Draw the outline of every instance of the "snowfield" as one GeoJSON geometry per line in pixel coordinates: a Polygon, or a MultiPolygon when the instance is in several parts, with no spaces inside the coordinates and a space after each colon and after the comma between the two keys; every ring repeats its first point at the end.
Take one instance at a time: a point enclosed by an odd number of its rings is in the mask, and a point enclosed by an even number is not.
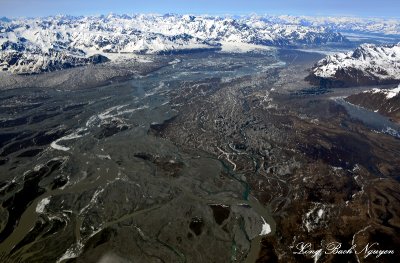
{"type": "Polygon", "coordinates": [[[400,83],[399,86],[397,88],[389,89],[381,89],[375,88],[371,90],[365,91],[364,92],[364,93],[377,94],[381,94],[385,95],[386,99],[391,99],[399,95],[400,93],[400,83]]]}
{"type": "Polygon", "coordinates": [[[331,55],[319,61],[313,69],[312,72],[315,76],[322,78],[329,78],[333,79],[337,77],[338,74],[346,74],[346,72],[359,72],[364,76],[372,79],[389,80],[391,79],[396,80],[400,80],[400,43],[396,45],[381,45],[379,46],[371,44],[364,44],[360,46],[353,51],[331,55]]]}
{"type": "Polygon", "coordinates": [[[77,17],[61,16],[28,19],[0,20],[0,71],[7,71],[15,73],[37,73],[84,65],[101,63],[129,54],[161,54],[173,52],[208,50],[232,50],[246,52],[250,49],[268,46],[284,46],[317,45],[332,42],[347,42],[346,38],[339,33],[321,26],[309,26],[294,24],[283,24],[256,17],[238,18],[203,16],[177,15],[109,15],[105,16],[77,17]]]}
{"type": "Polygon", "coordinates": [[[277,23],[286,24],[301,25],[316,26],[320,26],[337,31],[342,32],[368,33],[369,34],[398,35],[400,35],[400,20],[396,19],[386,18],[369,18],[346,16],[341,17],[329,16],[297,16],[282,15],[278,16],[271,16],[264,18],[277,23]]]}

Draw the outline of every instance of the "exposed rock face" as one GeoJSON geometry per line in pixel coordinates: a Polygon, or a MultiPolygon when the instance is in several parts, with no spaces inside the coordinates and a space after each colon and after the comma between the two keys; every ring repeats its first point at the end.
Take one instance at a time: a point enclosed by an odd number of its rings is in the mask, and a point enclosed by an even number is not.
{"type": "Polygon", "coordinates": [[[394,45],[386,45],[378,46],[370,44],[364,44],[353,51],[344,53],[339,53],[334,55],[330,55],[316,63],[307,79],[312,83],[318,85],[325,87],[342,87],[366,85],[387,84],[398,83],[400,79],[400,44],[394,45]]]}

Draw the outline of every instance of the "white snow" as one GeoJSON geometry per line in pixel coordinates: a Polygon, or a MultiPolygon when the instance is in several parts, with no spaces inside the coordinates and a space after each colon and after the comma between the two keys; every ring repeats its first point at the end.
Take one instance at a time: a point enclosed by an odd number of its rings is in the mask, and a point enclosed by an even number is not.
{"type": "Polygon", "coordinates": [[[327,205],[320,203],[314,203],[314,205],[303,217],[303,223],[305,227],[305,228],[308,232],[312,232],[312,231],[325,225],[325,221],[327,217],[326,211],[329,207],[327,205]]]}
{"type": "Polygon", "coordinates": [[[271,233],[271,229],[270,225],[266,222],[264,218],[261,215],[261,218],[263,222],[261,231],[259,235],[262,236],[266,235],[270,233],[271,233]]]}
{"type": "Polygon", "coordinates": [[[319,209],[318,212],[318,217],[321,218],[324,212],[324,210],[323,209],[319,209]]]}
{"type": "Polygon", "coordinates": [[[62,151],[69,151],[70,149],[70,147],[65,147],[57,144],[58,141],[55,141],[51,143],[50,146],[54,149],[62,151]]]}
{"type": "Polygon", "coordinates": [[[26,19],[28,18],[15,19],[10,22],[0,21],[0,40],[2,45],[0,51],[0,70],[18,73],[47,71],[50,65],[68,64],[79,65],[91,63],[84,59],[96,54],[101,54],[113,60],[126,56],[142,63],[147,63],[153,61],[143,56],[132,57],[128,55],[137,54],[156,54],[164,52],[201,49],[208,50],[222,49],[223,52],[245,52],[265,49],[265,46],[274,46],[315,44],[331,42],[340,42],[344,40],[342,35],[320,26],[314,26],[292,23],[283,23],[267,17],[244,17],[238,18],[203,16],[176,15],[124,15],[77,17],[61,16],[26,19]],[[8,64],[16,57],[18,58],[16,63],[8,64]]]}
{"type": "Polygon", "coordinates": [[[398,87],[391,89],[381,89],[375,88],[371,90],[364,91],[364,93],[383,94],[385,95],[387,99],[389,99],[393,98],[399,94],[400,94],[400,85],[399,83],[398,87]]]}
{"type": "Polygon", "coordinates": [[[50,202],[50,197],[47,197],[43,199],[39,202],[38,203],[36,207],[36,213],[40,214],[43,213],[44,213],[46,207],[50,202]]]}
{"type": "MultiPolygon", "coordinates": [[[[269,16],[268,20],[285,24],[303,25],[304,24],[315,26],[321,26],[335,30],[350,32],[359,36],[360,32],[364,34],[369,33],[376,33],[390,35],[400,35],[400,22],[398,19],[384,18],[369,18],[349,16],[341,16],[343,17],[335,16],[331,17],[325,16],[296,16],[283,15],[279,16],[269,16]]],[[[374,35],[375,39],[386,37],[384,36],[378,36],[374,35]]]]}
{"type": "Polygon", "coordinates": [[[400,79],[400,43],[396,45],[382,45],[364,44],[360,46],[353,51],[330,55],[319,61],[317,63],[313,70],[314,75],[323,78],[334,78],[336,73],[341,70],[357,70],[361,72],[366,76],[374,77],[380,79],[400,79]]]}
{"type": "Polygon", "coordinates": [[[85,128],[79,128],[74,132],[68,135],[62,137],[54,141],[50,144],[50,147],[57,150],[65,151],[69,151],[71,147],[67,147],[57,144],[62,141],[66,141],[76,139],[84,136],[88,134],[86,133],[82,133],[84,132],[88,129],[85,128]]]}
{"type": "Polygon", "coordinates": [[[83,244],[80,242],[78,242],[70,247],[70,248],[66,250],[62,256],[55,262],[59,263],[62,262],[68,259],[75,258],[80,254],[83,247],[83,244]]]}
{"type": "Polygon", "coordinates": [[[388,91],[386,94],[386,98],[389,99],[390,99],[396,96],[400,93],[400,84],[398,87],[393,89],[389,90],[388,91]]]}
{"type": "Polygon", "coordinates": [[[99,188],[101,189],[97,189],[93,195],[89,203],[84,207],[80,210],[79,214],[83,214],[84,213],[92,206],[97,203],[99,195],[104,192],[104,188],[99,188]]]}
{"type": "Polygon", "coordinates": [[[221,42],[221,52],[230,53],[242,53],[260,51],[268,51],[274,49],[274,47],[264,46],[239,42],[221,42]]]}

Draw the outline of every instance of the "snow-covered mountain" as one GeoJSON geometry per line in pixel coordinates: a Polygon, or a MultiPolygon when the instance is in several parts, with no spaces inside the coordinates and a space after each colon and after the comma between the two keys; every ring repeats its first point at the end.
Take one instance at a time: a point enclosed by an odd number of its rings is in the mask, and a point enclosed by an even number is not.
{"type": "Polygon", "coordinates": [[[388,100],[396,97],[400,97],[400,84],[398,87],[391,89],[379,89],[375,88],[371,90],[365,91],[362,93],[371,95],[374,94],[381,96],[386,99],[388,100]]]}
{"type": "MultiPolygon", "coordinates": [[[[226,17],[225,18],[206,16],[197,16],[185,15],[181,16],[173,15],[156,16],[136,15],[131,21],[131,26],[139,29],[145,32],[155,32],[167,35],[175,35],[180,33],[184,33],[202,39],[212,40],[221,43],[229,42],[254,44],[261,45],[282,46],[308,44],[321,44],[329,42],[342,42],[347,40],[340,34],[318,26],[314,27],[298,25],[281,24],[268,21],[264,19],[253,17],[246,17],[237,19],[226,17]]],[[[110,19],[115,21],[115,16],[110,19]]]]}
{"type": "Polygon", "coordinates": [[[325,16],[297,16],[281,15],[279,16],[271,16],[257,17],[265,20],[276,23],[293,25],[314,26],[319,26],[340,32],[354,32],[374,34],[393,35],[400,35],[400,19],[378,18],[374,18],[352,17],[348,16],[343,17],[325,16]]]}
{"type": "Polygon", "coordinates": [[[1,44],[0,61],[0,70],[5,71],[9,69],[15,73],[37,73],[47,71],[51,71],[89,64],[95,64],[109,61],[108,58],[99,54],[88,56],[79,52],[70,51],[66,52],[60,51],[52,48],[45,51],[35,48],[31,49],[9,41],[8,41],[1,44]]]}
{"type": "Polygon", "coordinates": [[[329,55],[315,64],[308,78],[311,82],[325,86],[341,86],[362,85],[381,84],[398,83],[400,80],[400,43],[396,45],[383,45],[379,46],[371,44],[364,44],[360,46],[353,51],[329,55]]]}
{"type": "Polygon", "coordinates": [[[247,44],[267,46],[283,46],[316,45],[332,42],[344,42],[348,40],[339,33],[319,26],[312,26],[281,24],[253,17],[236,19],[205,16],[173,15],[108,15],[110,16],[82,17],[59,16],[43,18],[10,20],[5,18],[0,21],[0,70],[21,73],[31,73],[47,71],[90,63],[94,63],[107,61],[106,57],[112,57],[116,54],[134,53],[145,54],[150,54],[200,50],[212,50],[219,49],[225,44],[247,44]]]}

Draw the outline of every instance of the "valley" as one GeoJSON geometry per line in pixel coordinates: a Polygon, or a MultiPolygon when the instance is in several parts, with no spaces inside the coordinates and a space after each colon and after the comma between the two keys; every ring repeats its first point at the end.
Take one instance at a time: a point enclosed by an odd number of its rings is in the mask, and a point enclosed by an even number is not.
{"type": "MultiPolygon", "coordinates": [[[[2,178],[0,189],[0,251],[2,262],[98,262],[103,259],[121,262],[294,262],[375,262],[373,257],[322,254],[315,256],[295,254],[297,242],[310,242],[316,246],[340,241],[346,249],[355,244],[360,247],[379,239],[380,248],[393,249],[399,247],[399,205],[400,142],[395,133],[385,133],[386,121],[372,126],[336,99],[367,90],[372,87],[333,89],[315,86],[305,80],[314,64],[323,58],[323,54],[282,48],[271,48],[247,53],[231,53],[210,51],[162,56],[144,55],[131,62],[101,64],[36,75],[10,77],[8,83],[18,83],[12,88],[6,84],[1,92],[0,123],[1,148],[0,171],[2,178]],[[94,72],[98,74],[98,81],[90,81],[94,72]]],[[[380,262],[393,262],[399,255],[381,255],[380,262]]]]}

